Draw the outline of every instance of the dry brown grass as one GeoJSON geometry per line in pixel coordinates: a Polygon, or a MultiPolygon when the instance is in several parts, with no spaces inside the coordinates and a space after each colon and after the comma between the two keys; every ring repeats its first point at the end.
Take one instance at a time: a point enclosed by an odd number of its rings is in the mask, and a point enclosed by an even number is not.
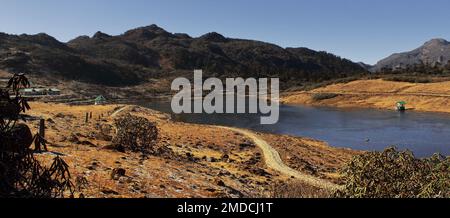
{"type": "Polygon", "coordinates": [[[369,108],[388,109],[393,110],[396,102],[401,101],[406,101],[408,109],[421,111],[442,112],[450,112],[450,81],[437,82],[433,83],[414,83],[387,81],[380,79],[375,80],[360,80],[347,83],[339,83],[316,89],[306,92],[306,91],[290,93],[285,93],[282,102],[288,104],[302,104],[324,106],[347,107],[358,107],[369,108]],[[313,98],[319,93],[333,93],[339,96],[334,98],[324,99],[318,101],[313,98]]]}
{"type": "Polygon", "coordinates": [[[290,181],[288,182],[274,185],[271,188],[269,196],[271,198],[329,198],[332,196],[332,192],[327,190],[321,189],[311,186],[298,182],[294,181],[290,181]]]}
{"type": "MultiPolygon", "coordinates": [[[[159,134],[158,147],[164,147],[171,150],[173,157],[153,155],[143,160],[139,154],[129,152],[123,153],[106,149],[112,143],[105,137],[95,138],[102,130],[101,126],[113,125],[115,119],[110,115],[124,105],[84,106],[70,106],[62,104],[52,104],[32,102],[32,116],[42,117],[47,120],[47,130],[46,135],[49,141],[54,142],[48,146],[51,151],[61,153],[69,165],[74,178],[81,177],[88,181],[88,185],[80,190],[85,197],[96,197],[105,198],[128,197],[136,198],[147,197],[233,197],[242,196],[247,197],[258,196],[263,192],[265,197],[271,186],[290,179],[266,167],[263,158],[255,159],[258,153],[263,153],[255,146],[241,146],[249,143],[249,139],[240,134],[212,126],[198,125],[174,122],[168,119],[167,115],[139,107],[128,107],[123,112],[148,119],[156,124],[159,134]],[[116,180],[111,179],[111,172],[118,167],[126,170],[126,176],[116,180]],[[93,119],[86,123],[84,119],[86,112],[93,112],[93,119]],[[75,143],[69,141],[76,136],[75,143]],[[100,120],[97,116],[104,114],[100,120]],[[226,153],[227,159],[222,158],[226,153]]],[[[293,143],[292,146],[298,145],[299,150],[292,150],[291,152],[301,151],[300,155],[312,158],[311,165],[320,169],[324,166],[334,168],[339,166],[342,160],[347,160],[353,152],[342,150],[337,151],[330,147],[313,140],[306,140],[301,143],[293,143]],[[301,150],[307,144],[308,149],[301,150]],[[313,155],[319,151],[320,156],[313,155]]],[[[320,174],[313,174],[309,171],[302,172],[334,181],[331,175],[335,170],[329,171],[324,169],[320,174]]],[[[288,143],[293,142],[284,138],[285,136],[270,136],[270,141],[266,138],[266,134],[261,134],[270,144],[281,141],[288,143]]],[[[291,166],[303,166],[303,159],[292,159],[287,163],[291,166]]],[[[30,122],[33,131],[37,131],[37,122],[30,122]]],[[[52,156],[45,154],[39,157],[48,161],[52,156]]],[[[280,153],[286,162],[286,153],[283,149],[280,153]]],[[[276,148],[280,149],[284,143],[275,143],[276,148]]]]}
{"type": "Polygon", "coordinates": [[[9,79],[12,75],[12,74],[2,70],[0,70],[0,78],[8,78],[9,79]]]}

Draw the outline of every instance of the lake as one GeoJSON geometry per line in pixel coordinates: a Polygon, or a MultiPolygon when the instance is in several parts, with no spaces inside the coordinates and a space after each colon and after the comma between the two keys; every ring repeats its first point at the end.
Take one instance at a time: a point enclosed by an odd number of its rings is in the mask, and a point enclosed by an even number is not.
{"type": "MultiPolygon", "coordinates": [[[[171,115],[175,120],[190,123],[219,125],[244,128],[264,132],[314,138],[328,143],[332,146],[350,148],[360,150],[375,150],[380,151],[389,146],[394,145],[400,149],[409,149],[418,157],[428,157],[438,152],[449,157],[450,153],[450,114],[408,111],[404,112],[370,109],[344,109],[324,107],[315,107],[291,105],[282,105],[280,109],[280,121],[274,125],[260,125],[260,114],[187,114],[171,115]]],[[[139,105],[171,114],[170,102],[150,101],[139,105]]]]}

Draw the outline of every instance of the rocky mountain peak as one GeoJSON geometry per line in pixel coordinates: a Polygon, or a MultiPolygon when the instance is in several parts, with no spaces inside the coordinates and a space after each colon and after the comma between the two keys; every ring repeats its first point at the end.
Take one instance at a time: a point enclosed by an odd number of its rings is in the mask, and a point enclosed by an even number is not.
{"type": "Polygon", "coordinates": [[[424,46],[437,46],[446,45],[450,44],[450,42],[447,41],[447,40],[440,38],[436,38],[434,39],[433,39],[425,43],[424,46]]]}
{"type": "Polygon", "coordinates": [[[436,38],[428,41],[418,48],[408,52],[398,53],[392,55],[378,62],[371,70],[375,72],[377,71],[381,71],[385,69],[404,69],[415,65],[424,63],[432,65],[439,63],[440,65],[448,63],[450,60],[450,42],[444,39],[440,38],[436,38]]]}
{"type": "Polygon", "coordinates": [[[92,38],[95,39],[105,39],[113,37],[109,35],[100,31],[99,31],[95,33],[92,38]]]}
{"type": "Polygon", "coordinates": [[[216,32],[211,32],[206,34],[205,34],[198,38],[208,41],[213,42],[226,42],[227,40],[227,38],[220,34],[216,32]]]}
{"type": "Polygon", "coordinates": [[[172,35],[168,32],[162,28],[154,24],[152,25],[138,28],[130,30],[124,33],[123,36],[128,39],[137,40],[150,40],[160,36],[164,37],[168,37],[172,35]]]}

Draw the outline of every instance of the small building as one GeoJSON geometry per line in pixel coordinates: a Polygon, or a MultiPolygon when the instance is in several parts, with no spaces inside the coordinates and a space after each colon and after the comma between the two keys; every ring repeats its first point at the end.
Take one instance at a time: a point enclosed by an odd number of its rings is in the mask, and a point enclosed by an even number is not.
{"type": "Polygon", "coordinates": [[[52,95],[52,96],[59,95],[61,94],[61,90],[54,88],[26,88],[20,90],[19,93],[24,96],[33,96],[33,97],[37,96],[41,96],[52,95]]]}
{"type": "Polygon", "coordinates": [[[102,105],[106,104],[107,101],[105,97],[101,95],[99,96],[95,99],[95,105],[102,105]]]}
{"type": "Polygon", "coordinates": [[[46,95],[46,90],[42,88],[27,88],[26,89],[22,89],[18,92],[22,95],[25,96],[42,96],[46,95]]]}
{"type": "Polygon", "coordinates": [[[406,109],[406,102],[404,101],[400,101],[396,103],[396,110],[399,111],[405,111],[406,109]]]}

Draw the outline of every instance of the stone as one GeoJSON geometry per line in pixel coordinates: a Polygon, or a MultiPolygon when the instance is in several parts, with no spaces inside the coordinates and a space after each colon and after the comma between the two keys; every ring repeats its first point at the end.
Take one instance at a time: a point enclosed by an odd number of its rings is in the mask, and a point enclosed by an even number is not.
{"type": "Polygon", "coordinates": [[[117,180],[122,177],[126,176],[126,170],[122,168],[117,168],[113,169],[113,170],[111,174],[111,179],[116,180],[117,180]]]}
{"type": "Polygon", "coordinates": [[[217,183],[218,186],[224,187],[227,185],[221,180],[220,179],[217,183]]]}
{"type": "Polygon", "coordinates": [[[220,158],[224,161],[229,160],[229,158],[230,158],[228,154],[225,154],[220,158]]]}
{"type": "Polygon", "coordinates": [[[103,189],[101,192],[106,195],[117,195],[120,194],[116,191],[109,189],[103,189]]]}

